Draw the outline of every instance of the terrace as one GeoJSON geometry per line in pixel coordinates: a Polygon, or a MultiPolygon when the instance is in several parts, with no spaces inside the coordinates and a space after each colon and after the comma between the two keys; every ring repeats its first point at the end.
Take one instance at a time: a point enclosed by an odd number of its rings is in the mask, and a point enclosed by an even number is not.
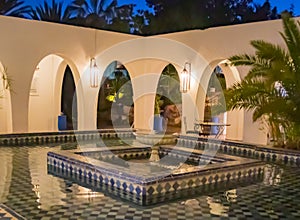
{"type": "Polygon", "coordinates": [[[213,109],[216,103],[216,96],[220,96],[222,89],[244,78],[248,70],[226,65],[228,57],[241,51],[250,51],[249,40],[260,38],[284,45],[278,33],[282,28],[280,20],[183,32],[146,37],[140,37],[105,31],[4,17],[0,17],[0,26],[3,31],[0,45],[1,73],[6,67],[8,76],[13,80],[12,90],[3,90],[0,113],[0,205],[0,216],[4,213],[12,218],[124,219],[171,219],[228,218],[299,218],[299,176],[300,154],[296,151],[277,149],[268,146],[269,141],[266,127],[252,121],[252,114],[243,110],[235,111],[222,111],[212,117],[213,109]],[[211,125],[206,138],[191,132],[198,122],[211,125]],[[216,135],[213,125],[225,125],[224,131],[216,135]],[[158,111],[164,123],[161,131],[155,115],[158,111]],[[148,161],[154,153],[160,157],[155,161],[148,161]],[[189,74],[189,86],[183,82],[189,74]]]}

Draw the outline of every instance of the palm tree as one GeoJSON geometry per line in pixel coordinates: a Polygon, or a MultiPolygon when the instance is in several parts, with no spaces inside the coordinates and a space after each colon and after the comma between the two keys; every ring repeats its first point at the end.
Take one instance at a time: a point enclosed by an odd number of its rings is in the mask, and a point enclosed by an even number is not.
{"type": "Polygon", "coordinates": [[[89,26],[98,28],[102,28],[104,27],[111,22],[116,17],[116,13],[115,9],[117,5],[117,1],[115,0],[110,1],[106,0],[74,0],[68,8],[68,10],[73,17],[74,15],[74,18],[75,22],[85,26],[89,26]]]}
{"type": "Polygon", "coordinates": [[[26,17],[26,16],[30,11],[30,7],[24,5],[24,1],[14,0],[0,0],[0,15],[12,16],[19,17],[26,17]]]}
{"type": "Polygon", "coordinates": [[[43,5],[40,5],[35,8],[31,8],[30,15],[29,13],[30,18],[37,20],[48,21],[56,22],[65,23],[69,21],[70,15],[69,11],[63,8],[63,3],[61,2],[58,3],[53,0],[51,4],[46,1],[45,0],[43,5]]]}
{"type": "Polygon", "coordinates": [[[271,129],[273,137],[277,140],[277,144],[282,144],[282,135],[280,131],[283,129],[287,139],[287,143],[296,145],[298,148],[300,141],[300,121],[299,117],[300,113],[300,23],[291,18],[289,14],[282,14],[284,33],[280,33],[285,42],[287,49],[282,48],[279,46],[260,40],[251,41],[251,45],[257,50],[254,55],[245,54],[233,56],[229,58],[231,65],[238,66],[250,66],[251,68],[248,74],[241,82],[236,84],[225,92],[227,108],[232,109],[244,109],[253,111],[253,121],[261,119],[267,121],[271,129]]]}

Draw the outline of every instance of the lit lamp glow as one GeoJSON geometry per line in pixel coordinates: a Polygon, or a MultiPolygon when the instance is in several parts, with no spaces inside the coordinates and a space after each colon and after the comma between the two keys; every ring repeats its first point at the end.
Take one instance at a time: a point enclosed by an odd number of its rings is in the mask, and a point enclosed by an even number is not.
{"type": "Polygon", "coordinates": [[[98,67],[97,66],[95,58],[91,58],[90,63],[90,87],[93,88],[97,88],[99,84],[99,76],[100,72],[98,67]]]}
{"type": "Polygon", "coordinates": [[[183,93],[185,93],[189,91],[190,89],[190,85],[191,69],[191,63],[186,62],[184,65],[184,68],[180,75],[180,91],[183,93]]]}

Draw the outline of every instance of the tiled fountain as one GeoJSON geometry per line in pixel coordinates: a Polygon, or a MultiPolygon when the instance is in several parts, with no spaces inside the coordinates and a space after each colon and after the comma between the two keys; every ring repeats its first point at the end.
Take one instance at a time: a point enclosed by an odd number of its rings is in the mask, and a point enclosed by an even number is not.
{"type": "Polygon", "coordinates": [[[199,193],[213,186],[231,187],[229,185],[235,185],[249,183],[262,180],[265,163],[252,159],[220,154],[212,155],[208,152],[177,146],[175,144],[176,138],[168,135],[148,134],[140,133],[136,135],[137,143],[127,147],[122,146],[106,147],[87,147],[64,151],[48,152],[48,173],[73,181],[90,188],[109,193],[110,195],[125,199],[140,205],[150,205],[199,193]]]}

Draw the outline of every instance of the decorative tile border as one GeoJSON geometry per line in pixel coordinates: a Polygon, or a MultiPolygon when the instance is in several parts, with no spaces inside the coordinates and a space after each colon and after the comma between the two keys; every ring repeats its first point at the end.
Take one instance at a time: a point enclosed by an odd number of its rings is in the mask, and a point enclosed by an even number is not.
{"type": "Polygon", "coordinates": [[[287,165],[291,165],[300,166],[300,153],[285,149],[281,150],[273,149],[261,146],[239,143],[231,141],[217,140],[210,139],[192,136],[180,136],[177,140],[177,145],[188,148],[201,149],[199,150],[210,149],[217,149],[221,153],[245,157],[258,159],[269,162],[276,162],[283,163],[287,165]]]}
{"type": "Polygon", "coordinates": [[[83,141],[96,140],[100,138],[117,138],[115,137],[124,138],[133,138],[133,130],[123,130],[99,129],[101,130],[83,131],[70,131],[52,132],[32,133],[10,134],[0,135],[0,146],[13,146],[34,145],[45,144],[60,143],[73,142],[77,140],[79,141],[83,141]]]}
{"type": "MultiPolygon", "coordinates": [[[[210,164],[204,167],[197,167],[193,168],[186,173],[179,172],[160,176],[161,174],[150,176],[139,176],[133,172],[129,173],[122,167],[91,159],[87,159],[83,156],[74,153],[74,151],[68,152],[49,152],[47,156],[48,173],[65,178],[69,178],[81,184],[86,185],[94,189],[103,189],[118,193],[120,197],[128,200],[140,205],[148,205],[167,200],[172,199],[182,192],[197,190],[208,185],[213,185],[217,184],[226,185],[233,182],[237,183],[244,180],[250,182],[263,176],[265,163],[250,159],[244,159],[236,161],[230,160],[221,164],[210,164]]],[[[225,156],[229,158],[233,156],[225,156]]]]}

